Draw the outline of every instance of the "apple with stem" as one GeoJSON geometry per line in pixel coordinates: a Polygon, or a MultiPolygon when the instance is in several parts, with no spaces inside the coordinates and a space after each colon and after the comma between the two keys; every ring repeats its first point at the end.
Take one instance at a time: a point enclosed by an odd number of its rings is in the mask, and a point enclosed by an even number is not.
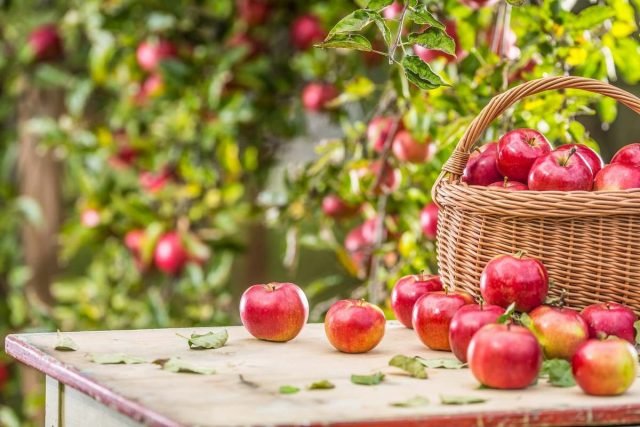
{"type": "Polygon", "coordinates": [[[421,273],[414,275],[408,275],[401,278],[397,281],[391,293],[390,304],[397,319],[407,328],[412,329],[412,314],[415,303],[421,297],[429,292],[442,291],[443,287],[439,275],[427,275],[421,273]]]}
{"type": "Polygon", "coordinates": [[[462,176],[462,181],[470,185],[476,185],[487,186],[491,184],[502,180],[503,178],[497,167],[497,150],[498,146],[497,142],[492,142],[475,148],[470,156],[462,176]]]}
{"type": "Polygon", "coordinates": [[[136,58],[139,65],[143,70],[150,72],[158,71],[160,65],[163,61],[177,57],[177,50],[174,44],[168,40],[160,39],[155,40],[148,40],[139,44],[136,51],[136,58]]]}
{"type": "Polygon", "coordinates": [[[528,186],[530,190],[537,191],[590,191],[593,187],[593,174],[589,165],[579,153],[575,146],[566,151],[554,151],[538,158],[534,162],[531,167],[528,178],[528,186]]]}
{"type": "Polygon", "coordinates": [[[189,254],[185,246],[181,234],[175,231],[171,231],[161,236],[156,245],[154,252],[154,264],[158,270],[168,275],[174,276],[180,273],[185,265],[189,260],[189,254]]]}
{"type": "Polygon", "coordinates": [[[242,323],[249,333],[256,338],[267,341],[280,342],[290,341],[298,335],[308,320],[309,308],[308,301],[302,289],[293,283],[283,283],[274,282],[254,285],[245,290],[240,300],[240,315],[242,323]]]}
{"type": "Polygon", "coordinates": [[[316,112],[326,109],[328,103],[338,96],[338,92],[334,85],[330,83],[313,82],[308,84],[303,88],[302,95],[302,102],[303,106],[307,111],[316,112]]]}
{"type": "Polygon", "coordinates": [[[601,336],[615,336],[625,340],[633,344],[636,342],[636,331],[634,325],[638,318],[632,309],[622,304],[611,302],[604,302],[590,305],[584,308],[581,313],[588,326],[589,334],[590,338],[598,338],[601,336]]]}
{"type": "Polygon", "coordinates": [[[545,155],[551,152],[552,148],[547,139],[538,131],[531,129],[524,128],[510,131],[503,135],[498,142],[498,158],[497,163],[498,169],[502,175],[507,177],[511,180],[521,182],[527,182],[531,167],[537,158],[545,155]]]}
{"type": "Polygon", "coordinates": [[[611,164],[622,164],[635,167],[640,167],[640,143],[635,143],[624,146],[612,157],[611,164]]]}
{"type": "Polygon", "coordinates": [[[411,134],[411,133],[406,130],[399,130],[392,141],[392,152],[397,159],[404,162],[415,163],[423,163],[429,161],[435,153],[436,146],[427,140],[421,143],[415,140],[411,134]]]}
{"type": "Polygon", "coordinates": [[[467,353],[470,342],[476,332],[486,325],[496,323],[500,317],[505,313],[505,309],[498,306],[481,303],[479,304],[471,304],[462,306],[454,315],[451,321],[449,332],[449,340],[452,352],[461,361],[467,363],[467,353]]]}
{"type": "Polygon", "coordinates": [[[63,43],[57,28],[54,24],[46,24],[36,28],[29,34],[27,43],[35,61],[40,62],[53,61],[61,59],[64,55],[63,43]]]}
{"type": "Polygon", "coordinates": [[[421,210],[420,217],[420,224],[422,232],[425,237],[430,240],[435,240],[437,236],[437,229],[439,208],[435,202],[430,202],[421,210]]]}
{"type": "Polygon", "coordinates": [[[510,181],[507,177],[503,177],[505,178],[501,181],[490,184],[486,187],[502,189],[508,191],[524,191],[529,190],[528,186],[522,183],[515,181],[510,181]]]}
{"type": "Polygon", "coordinates": [[[587,324],[580,314],[580,313],[569,308],[541,305],[530,312],[529,316],[530,322],[530,329],[536,337],[542,347],[544,354],[547,359],[561,359],[570,360],[580,345],[586,341],[589,337],[589,333],[587,324]]]}
{"type": "Polygon", "coordinates": [[[608,191],[617,190],[636,189],[640,188],[640,167],[636,167],[621,163],[611,163],[611,164],[604,166],[595,177],[593,190],[598,191],[608,191]]]}
{"type": "Polygon", "coordinates": [[[316,43],[322,42],[327,33],[317,16],[311,14],[307,14],[297,17],[292,23],[290,29],[290,39],[293,45],[299,50],[306,50],[312,47],[316,43]]]}
{"type": "Polygon", "coordinates": [[[572,148],[576,148],[577,152],[589,166],[594,176],[601,170],[604,165],[604,162],[600,155],[592,149],[587,146],[583,144],[565,144],[556,148],[554,151],[558,152],[567,151],[571,150],[572,148]]]}
{"type": "Polygon", "coordinates": [[[386,322],[383,311],[377,306],[362,300],[349,299],[338,301],[331,306],[326,315],[324,323],[326,336],[331,344],[338,350],[345,353],[362,353],[370,351],[377,346],[384,336],[386,322]]]}

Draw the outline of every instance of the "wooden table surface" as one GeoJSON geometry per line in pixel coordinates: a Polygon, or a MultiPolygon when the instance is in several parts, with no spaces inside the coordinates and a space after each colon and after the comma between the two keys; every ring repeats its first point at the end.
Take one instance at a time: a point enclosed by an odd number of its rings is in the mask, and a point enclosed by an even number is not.
{"type": "Polygon", "coordinates": [[[333,349],[327,341],[321,324],[309,324],[295,340],[285,344],[264,342],[254,339],[241,327],[228,327],[229,339],[225,347],[215,350],[189,350],[185,340],[175,335],[207,331],[213,328],[88,332],[66,333],[80,346],[77,352],[55,352],[56,333],[10,335],[6,340],[6,352],[20,361],[134,419],[149,425],[172,426],[330,424],[339,425],[417,425],[444,426],[640,424],[640,380],[636,382],[629,392],[619,397],[600,398],[587,396],[577,388],[554,388],[541,381],[535,386],[519,391],[504,391],[481,389],[469,370],[428,369],[429,379],[414,379],[387,365],[390,358],[395,354],[418,355],[427,358],[453,357],[451,353],[430,351],[420,343],[414,332],[389,321],[385,338],[377,348],[367,354],[357,355],[342,354],[333,349]],[[100,365],[90,361],[87,354],[123,352],[148,359],[156,359],[177,356],[197,364],[215,368],[218,372],[211,376],[170,373],[153,364],[123,365],[100,365]],[[439,394],[477,396],[489,399],[484,403],[454,406],[440,404],[439,394]],[[350,374],[368,374],[380,370],[388,375],[378,386],[355,385],[350,382],[350,374]],[[410,408],[392,407],[390,403],[409,399],[417,395],[429,397],[430,405],[410,408]],[[306,385],[321,379],[331,380],[336,387],[330,390],[305,390],[306,385]],[[301,387],[298,394],[284,395],[277,391],[282,384],[301,387]],[[240,375],[251,384],[240,381],[240,375]]]}

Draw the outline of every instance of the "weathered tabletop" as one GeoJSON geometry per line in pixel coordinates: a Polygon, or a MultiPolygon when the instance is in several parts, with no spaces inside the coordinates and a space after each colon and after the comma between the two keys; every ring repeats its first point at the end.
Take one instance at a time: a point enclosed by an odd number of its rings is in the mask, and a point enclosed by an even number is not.
{"type": "Polygon", "coordinates": [[[523,425],[640,424],[640,381],[636,382],[628,393],[620,397],[598,398],[585,395],[577,388],[554,388],[540,381],[538,385],[522,391],[504,391],[481,389],[468,369],[451,370],[428,369],[429,379],[420,380],[401,375],[401,371],[386,365],[394,354],[420,355],[426,358],[454,357],[449,353],[428,351],[410,331],[390,321],[382,344],[369,353],[360,355],[340,354],[328,344],[321,324],[308,324],[299,337],[286,344],[264,342],[251,338],[243,327],[230,327],[228,345],[216,350],[190,350],[176,332],[184,334],[211,329],[113,331],[67,333],[81,348],[75,352],[60,352],[53,350],[56,334],[26,334],[8,336],[5,350],[18,360],[39,370],[60,383],[78,390],[106,406],[145,424],[174,426],[318,424],[362,425],[433,425],[460,426],[523,425]],[[178,356],[198,364],[217,368],[217,374],[208,376],[167,372],[152,364],[126,365],[98,365],[88,359],[87,354],[121,352],[150,359],[178,356]],[[439,400],[439,394],[478,396],[490,399],[484,403],[459,406],[442,405],[439,400]],[[368,374],[380,370],[390,375],[378,386],[363,386],[350,383],[350,374],[368,374]],[[429,397],[430,405],[410,408],[394,407],[389,403],[408,399],[418,395],[429,397]],[[335,389],[307,391],[304,386],[321,379],[328,379],[336,385],[335,389]],[[303,390],[291,395],[278,394],[281,385],[295,385],[303,390]]]}

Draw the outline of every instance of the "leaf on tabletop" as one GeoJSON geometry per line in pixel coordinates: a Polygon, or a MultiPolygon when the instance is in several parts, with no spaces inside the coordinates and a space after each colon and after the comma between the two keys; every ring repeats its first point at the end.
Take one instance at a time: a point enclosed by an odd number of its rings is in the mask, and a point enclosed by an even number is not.
{"type": "Polygon", "coordinates": [[[370,375],[351,375],[351,382],[355,384],[362,385],[375,385],[380,384],[383,380],[385,376],[382,372],[377,372],[370,375]]]}
{"type": "Polygon", "coordinates": [[[417,395],[407,400],[398,402],[393,402],[389,405],[396,407],[410,408],[415,407],[425,406],[429,404],[429,399],[422,396],[417,395]]]}
{"type": "Polygon", "coordinates": [[[168,359],[160,359],[153,361],[153,363],[161,366],[163,370],[164,370],[176,373],[186,373],[206,375],[210,375],[216,373],[215,369],[207,367],[197,366],[192,364],[177,357],[173,357],[168,359]]]}
{"type": "Polygon", "coordinates": [[[147,363],[147,360],[139,357],[133,356],[128,355],[124,353],[105,353],[101,354],[91,354],[90,358],[92,362],[100,364],[138,364],[147,363]]]}
{"type": "Polygon", "coordinates": [[[252,388],[259,388],[260,386],[259,384],[252,381],[248,380],[241,374],[239,374],[239,379],[241,383],[248,386],[252,388]]]}
{"type": "Polygon", "coordinates": [[[58,351],[74,351],[78,350],[78,346],[70,337],[66,336],[58,330],[57,333],[57,341],[55,345],[54,349],[58,351]]]}
{"type": "Polygon", "coordinates": [[[299,392],[300,390],[300,388],[294,386],[288,385],[284,385],[279,388],[279,393],[282,394],[294,394],[299,392]]]}
{"type": "Polygon", "coordinates": [[[468,365],[456,359],[450,358],[443,358],[425,359],[421,357],[417,356],[416,360],[424,366],[431,369],[458,369],[464,368],[468,365]]]}
{"type": "Polygon", "coordinates": [[[548,378],[548,383],[556,387],[571,387],[576,384],[572,374],[571,364],[567,361],[563,359],[550,359],[543,362],[542,368],[539,376],[542,378],[548,378]]]}
{"type": "Polygon", "coordinates": [[[331,382],[327,380],[319,380],[321,381],[316,381],[310,384],[308,387],[309,390],[331,389],[332,389],[336,386],[331,382]]]}
{"type": "Polygon", "coordinates": [[[442,404],[449,405],[455,405],[476,404],[485,402],[488,400],[485,398],[475,396],[455,395],[440,395],[440,400],[442,404]]]}
{"type": "Polygon", "coordinates": [[[403,370],[408,373],[412,377],[422,379],[426,379],[428,376],[424,364],[419,361],[417,357],[410,357],[403,355],[397,355],[388,361],[389,366],[396,367],[403,370]]]}
{"type": "Polygon", "coordinates": [[[223,329],[218,331],[211,331],[204,334],[200,334],[192,333],[190,337],[185,337],[179,334],[176,335],[188,340],[189,347],[192,349],[217,349],[223,346],[227,342],[228,338],[228,333],[226,329],[223,329]]]}

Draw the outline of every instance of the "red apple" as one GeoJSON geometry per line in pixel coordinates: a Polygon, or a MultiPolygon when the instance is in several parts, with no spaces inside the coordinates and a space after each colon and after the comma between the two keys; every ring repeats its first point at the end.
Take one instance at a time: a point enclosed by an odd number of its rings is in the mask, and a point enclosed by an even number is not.
{"type": "Polygon", "coordinates": [[[611,164],[604,166],[596,176],[594,182],[594,190],[596,191],[607,190],[605,191],[632,189],[640,188],[640,167],[636,167],[621,163],[611,163],[611,164]]]}
{"type": "Polygon", "coordinates": [[[575,353],[578,347],[589,338],[589,333],[587,325],[585,321],[577,311],[567,308],[560,308],[543,305],[534,309],[529,316],[531,320],[531,330],[534,334],[542,347],[544,354],[547,359],[554,359],[558,358],[563,359],[570,360],[575,353]]]}
{"type": "Polygon", "coordinates": [[[282,342],[290,341],[297,336],[307,322],[309,311],[308,301],[302,289],[293,283],[270,283],[254,285],[245,290],[240,300],[240,314],[242,323],[249,333],[256,338],[267,341],[282,342]]]}
{"type": "Polygon", "coordinates": [[[415,303],[419,298],[429,292],[439,291],[443,290],[442,284],[438,275],[429,275],[420,274],[416,275],[408,275],[401,278],[397,281],[391,293],[390,304],[397,319],[406,327],[412,329],[412,314],[415,303]]]}
{"type": "Polygon", "coordinates": [[[318,17],[310,14],[300,16],[293,21],[290,28],[290,38],[293,45],[300,50],[306,50],[312,47],[316,43],[321,42],[327,34],[318,17]]]}
{"type": "Polygon", "coordinates": [[[420,214],[420,224],[423,234],[427,239],[431,240],[435,240],[437,236],[437,232],[438,216],[439,209],[437,205],[433,202],[429,202],[422,210],[420,214]]]}
{"type": "Polygon", "coordinates": [[[622,304],[611,302],[593,304],[584,308],[581,314],[588,326],[590,338],[598,338],[602,335],[607,336],[616,336],[629,342],[635,345],[636,332],[633,324],[638,320],[638,316],[628,307],[622,304]]]}
{"type": "Polygon", "coordinates": [[[635,143],[622,147],[613,157],[610,163],[617,163],[624,164],[629,166],[640,167],[640,143],[635,143]]]}
{"type": "Polygon", "coordinates": [[[347,218],[352,216],[359,211],[359,206],[350,204],[348,203],[339,196],[334,194],[329,194],[323,198],[322,203],[322,210],[324,214],[328,217],[339,219],[347,218]]]}
{"type": "Polygon", "coordinates": [[[421,143],[416,141],[409,132],[405,130],[401,130],[396,134],[392,143],[392,151],[397,159],[404,162],[417,163],[423,163],[429,161],[435,153],[436,146],[427,140],[421,143]]]}
{"type": "Polygon", "coordinates": [[[374,183],[376,182],[377,176],[381,173],[382,178],[380,180],[377,185],[374,186],[373,190],[374,194],[391,193],[397,190],[400,184],[401,178],[401,174],[399,170],[394,168],[388,163],[381,160],[377,160],[371,164],[370,171],[374,183]]]}
{"type": "Polygon", "coordinates": [[[177,57],[177,50],[174,44],[168,40],[161,39],[157,40],[150,40],[142,42],[137,46],[136,54],[137,62],[142,69],[149,72],[157,71],[162,61],[177,57]]]}
{"type": "Polygon", "coordinates": [[[470,185],[479,185],[486,186],[498,181],[502,181],[503,177],[497,169],[497,142],[492,142],[479,147],[472,152],[462,175],[462,181],[470,185]]]}
{"type": "Polygon", "coordinates": [[[250,26],[256,26],[265,23],[268,18],[270,10],[269,0],[236,0],[236,4],[238,11],[239,17],[250,26]]]}
{"type": "Polygon", "coordinates": [[[499,255],[488,262],[481,275],[480,282],[480,291],[486,303],[500,306],[504,308],[515,302],[516,311],[527,312],[542,304],[547,296],[549,282],[547,270],[539,260],[522,255],[522,252],[515,255],[499,255]]]}
{"type": "Polygon", "coordinates": [[[500,0],[460,0],[461,3],[475,10],[485,7],[493,6],[495,4],[500,0]]]}
{"type": "Polygon", "coordinates": [[[592,149],[585,145],[581,144],[566,144],[558,147],[554,151],[570,151],[574,146],[577,150],[577,153],[585,160],[591,169],[594,176],[601,170],[604,165],[603,161],[599,154],[592,149]]]}
{"type": "Polygon", "coordinates": [[[511,180],[522,182],[527,182],[531,167],[537,158],[545,155],[551,152],[551,145],[541,133],[535,130],[523,128],[510,131],[500,138],[498,145],[498,169],[502,175],[507,177],[511,180]]]}
{"type": "Polygon", "coordinates": [[[590,191],[593,186],[593,174],[588,164],[584,159],[576,150],[575,146],[568,151],[554,151],[535,160],[530,170],[528,180],[528,186],[530,190],[537,191],[590,191]]]}
{"type": "Polygon", "coordinates": [[[164,92],[165,87],[163,79],[161,74],[152,74],[143,81],[139,89],[137,94],[135,95],[134,102],[140,105],[144,105],[149,99],[155,98],[161,96],[164,92]]]}
{"type": "Polygon", "coordinates": [[[385,19],[395,19],[399,17],[403,10],[403,6],[402,2],[395,0],[392,4],[386,7],[382,10],[382,14],[385,19]]]}
{"type": "Polygon", "coordinates": [[[467,362],[467,353],[470,342],[475,333],[487,324],[497,323],[499,317],[505,313],[504,309],[498,306],[485,304],[469,304],[461,307],[454,315],[451,321],[449,332],[449,340],[452,352],[462,362],[467,362]]]}
{"type": "Polygon", "coordinates": [[[38,62],[51,61],[57,60],[62,58],[64,54],[62,40],[55,25],[51,24],[47,24],[36,28],[29,34],[27,43],[33,55],[34,60],[38,62]]]}
{"type": "Polygon", "coordinates": [[[302,95],[302,101],[303,105],[306,110],[315,112],[323,110],[329,102],[338,96],[338,92],[334,85],[327,83],[309,83],[303,88],[302,95]]]}
{"type": "Polygon", "coordinates": [[[469,294],[463,291],[457,291],[451,292],[445,291],[429,292],[416,301],[412,314],[412,325],[421,341],[428,347],[433,350],[440,350],[451,351],[449,336],[450,323],[454,315],[462,306],[474,303],[473,297],[469,294]]]}
{"type": "Polygon", "coordinates": [[[361,224],[350,231],[346,236],[344,244],[347,251],[352,252],[356,252],[361,251],[368,248],[373,242],[369,238],[364,232],[364,226],[365,225],[361,224]]]}
{"type": "Polygon", "coordinates": [[[572,359],[572,371],[576,382],[585,393],[598,396],[612,396],[622,394],[630,388],[634,381],[637,374],[637,366],[638,354],[634,347],[626,341],[618,338],[611,338],[604,340],[591,339],[581,345],[576,352],[572,359]]]}
{"type": "Polygon", "coordinates": [[[331,306],[326,315],[324,323],[326,335],[330,343],[341,352],[350,353],[362,353],[367,352],[377,346],[384,336],[386,321],[382,310],[378,307],[363,300],[348,299],[338,301],[331,306]]]}
{"type": "Polygon", "coordinates": [[[396,132],[402,129],[402,122],[398,120],[398,124],[394,126],[394,119],[391,117],[381,116],[377,116],[370,121],[367,130],[367,137],[370,147],[376,152],[380,153],[384,150],[384,146],[391,132],[396,128],[396,132]]]}
{"type": "Polygon", "coordinates": [[[509,85],[515,81],[519,81],[526,80],[526,76],[527,76],[534,71],[536,67],[540,64],[539,58],[533,57],[521,67],[517,69],[509,76],[508,81],[509,85]]]}
{"type": "Polygon", "coordinates": [[[501,181],[492,183],[487,186],[493,188],[499,188],[508,191],[525,191],[530,189],[525,184],[515,181],[510,181],[506,177],[501,181]]]}
{"type": "Polygon", "coordinates": [[[504,389],[520,389],[528,387],[536,380],[542,364],[543,353],[534,335],[524,327],[508,324],[489,324],[481,328],[472,338],[469,345],[467,357],[470,369],[475,378],[482,384],[491,388],[504,389]]]}
{"type": "Polygon", "coordinates": [[[81,222],[84,227],[89,228],[93,228],[99,225],[101,221],[101,217],[100,213],[97,209],[91,208],[85,208],[81,213],[81,222]]]}
{"type": "Polygon", "coordinates": [[[453,62],[461,59],[466,55],[459,41],[456,21],[446,20],[444,21],[445,27],[445,32],[455,41],[455,52],[456,56],[453,56],[436,49],[429,49],[417,44],[413,45],[413,50],[416,55],[425,62],[429,63],[438,58],[445,58],[447,62],[453,62]]]}
{"type": "Polygon", "coordinates": [[[110,157],[108,161],[111,166],[116,169],[122,169],[127,168],[133,166],[140,152],[135,148],[129,145],[122,145],[118,147],[116,152],[110,157]]]}
{"type": "Polygon", "coordinates": [[[178,232],[169,232],[161,236],[156,245],[154,252],[154,261],[156,268],[162,272],[169,275],[175,275],[179,274],[186,263],[188,262],[190,257],[184,245],[182,238],[178,232]]]}
{"type": "Polygon", "coordinates": [[[144,190],[154,193],[159,191],[163,189],[172,179],[173,173],[168,169],[164,169],[157,173],[149,172],[142,172],[139,177],[139,183],[144,190]]]}

